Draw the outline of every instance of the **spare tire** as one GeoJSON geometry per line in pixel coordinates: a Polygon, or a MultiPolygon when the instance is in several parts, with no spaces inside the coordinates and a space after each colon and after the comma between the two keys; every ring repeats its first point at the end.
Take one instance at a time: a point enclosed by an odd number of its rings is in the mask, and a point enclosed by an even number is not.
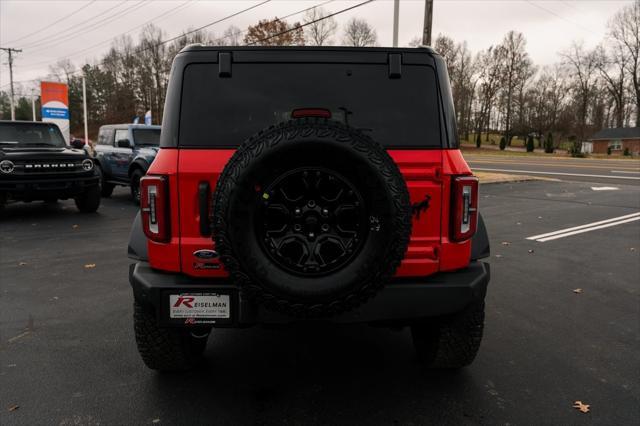
{"type": "Polygon", "coordinates": [[[397,165],[381,145],[359,130],[331,120],[315,118],[306,118],[288,121],[271,127],[251,137],[240,146],[228,162],[218,180],[213,202],[213,229],[216,248],[232,282],[239,286],[243,295],[257,301],[270,309],[301,317],[316,317],[332,315],[352,309],[373,296],[394,274],[405,254],[411,233],[411,210],[408,190],[397,165]]]}

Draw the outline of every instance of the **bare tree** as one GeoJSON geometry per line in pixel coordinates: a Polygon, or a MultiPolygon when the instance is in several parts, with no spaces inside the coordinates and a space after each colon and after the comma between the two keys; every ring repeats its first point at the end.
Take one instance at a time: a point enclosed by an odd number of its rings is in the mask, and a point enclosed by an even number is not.
{"type": "Polygon", "coordinates": [[[277,18],[270,20],[260,20],[255,26],[249,26],[244,37],[244,43],[265,46],[277,46],[300,45],[304,45],[305,43],[303,30],[298,22],[290,24],[277,18]]]}
{"type": "Polygon", "coordinates": [[[626,89],[625,85],[626,79],[626,68],[628,60],[624,50],[620,48],[620,45],[613,45],[610,49],[606,49],[602,44],[595,50],[596,65],[604,82],[604,84],[614,103],[615,127],[622,127],[624,122],[624,112],[626,100],[626,89]]]}
{"type": "Polygon", "coordinates": [[[478,93],[479,109],[476,121],[476,144],[479,148],[481,144],[481,134],[484,129],[488,134],[491,109],[493,105],[500,88],[500,84],[502,80],[502,65],[504,58],[504,50],[498,47],[491,47],[485,51],[481,52],[477,55],[476,62],[480,71],[477,87],[478,87],[478,93]]]}
{"type": "Polygon", "coordinates": [[[231,25],[224,31],[223,36],[225,40],[224,44],[231,46],[237,46],[242,45],[242,31],[237,26],[231,25]]]}
{"type": "Polygon", "coordinates": [[[530,65],[527,52],[525,51],[526,41],[523,34],[515,31],[510,31],[505,37],[499,48],[503,50],[504,54],[504,84],[502,92],[502,98],[505,112],[504,123],[504,134],[507,144],[510,145],[513,136],[512,131],[512,127],[514,100],[514,96],[524,77],[522,68],[530,65]]]}
{"type": "Polygon", "coordinates": [[[153,117],[159,118],[162,117],[166,88],[168,81],[168,74],[171,58],[168,58],[166,45],[162,43],[164,36],[164,32],[158,27],[150,24],[145,26],[140,37],[140,48],[138,53],[138,57],[141,62],[141,67],[151,78],[153,88],[148,104],[139,106],[143,109],[147,108],[151,109],[153,117]]]}
{"type": "Polygon", "coordinates": [[[569,50],[561,54],[565,65],[569,67],[573,81],[572,92],[573,90],[574,100],[578,109],[578,125],[576,131],[578,138],[574,145],[574,153],[579,150],[581,142],[585,140],[587,129],[587,120],[589,112],[590,103],[594,96],[596,81],[597,83],[597,62],[596,55],[592,52],[585,51],[582,44],[574,43],[569,50]]]}
{"type": "Polygon", "coordinates": [[[75,67],[72,62],[68,59],[62,59],[57,61],[54,65],[49,66],[50,76],[60,81],[62,81],[69,84],[71,77],[75,71],[75,67]]]}
{"type": "Polygon", "coordinates": [[[417,47],[422,46],[422,37],[420,36],[415,36],[409,41],[408,46],[411,47],[417,47]]]}
{"type": "Polygon", "coordinates": [[[635,96],[636,114],[636,126],[640,126],[640,0],[635,0],[633,4],[629,5],[618,11],[610,23],[610,36],[614,42],[618,45],[618,49],[628,57],[625,67],[631,78],[631,84],[635,96]]]}
{"type": "Polygon", "coordinates": [[[361,47],[374,46],[377,44],[377,32],[363,19],[352,18],[346,24],[343,44],[349,46],[361,47]]]}
{"type": "Polygon", "coordinates": [[[450,81],[452,89],[452,94],[458,127],[458,134],[468,140],[471,115],[471,107],[474,99],[476,80],[477,82],[476,63],[468,49],[467,42],[457,43],[449,37],[439,34],[434,43],[434,48],[443,58],[447,66],[450,81]]]}
{"type": "Polygon", "coordinates": [[[304,22],[308,24],[305,28],[305,33],[307,45],[317,46],[328,45],[332,45],[332,36],[336,33],[338,25],[334,17],[327,17],[330,13],[323,8],[319,7],[308,10],[305,15],[304,22]]]}

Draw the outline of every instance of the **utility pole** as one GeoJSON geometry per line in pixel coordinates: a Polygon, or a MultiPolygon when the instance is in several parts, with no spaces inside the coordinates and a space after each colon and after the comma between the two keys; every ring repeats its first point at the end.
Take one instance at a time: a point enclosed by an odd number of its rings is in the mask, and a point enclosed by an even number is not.
{"type": "Polygon", "coordinates": [[[10,75],[10,95],[11,117],[11,121],[15,121],[14,95],[13,77],[12,68],[13,62],[13,58],[12,53],[19,53],[23,51],[20,49],[8,48],[4,48],[0,47],[0,50],[5,50],[8,54],[8,60],[10,75]]]}
{"type": "Polygon", "coordinates": [[[31,98],[32,108],[32,121],[36,121],[36,116],[35,97],[35,90],[32,90],[31,98]]]}
{"type": "Polygon", "coordinates": [[[89,147],[88,136],[88,123],[87,110],[86,87],[86,80],[83,72],[82,80],[83,100],[83,108],[84,128],[84,132],[85,146],[89,147]]]}
{"type": "Polygon", "coordinates": [[[394,0],[394,7],[393,28],[393,47],[398,47],[398,42],[399,20],[399,1],[401,0],[394,0]]]}
{"type": "Polygon", "coordinates": [[[432,23],[433,5],[433,0],[425,0],[425,7],[424,24],[422,44],[426,46],[431,46],[432,23]]]}

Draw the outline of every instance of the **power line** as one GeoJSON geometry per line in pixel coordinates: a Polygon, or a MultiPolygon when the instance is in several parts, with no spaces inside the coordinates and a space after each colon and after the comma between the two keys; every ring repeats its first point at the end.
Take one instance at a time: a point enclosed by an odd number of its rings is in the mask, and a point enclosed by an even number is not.
{"type": "MultiPolygon", "coordinates": [[[[270,2],[272,0],[265,0],[257,4],[249,7],[197,28],[147,47],[137,49],[134,54],[140,53],[176,40],[203,29],[224,21],[270,2]]],[[[367,0],[355,5],[295,27],[264,38],[248,45],[253,45],[279,36],[295,30],[321,21],[357,8],[372,2],[376,0],[367,0]]],[[[315,6],[309,7],[285,16],[282,19],[290,17],[324,5],[335,0],[329,0],[315,6]]],[[[37,79],[19,81],[16,83],[26,83],[39,80],[37,79]]],[[[75,74],[83,70],[79,69],[69,74],[75,74]]],[[[105,60],[101,60],[99,64],[104,65],[105,60]]],[[[221,40],[227,37],[223,37],[216,40],[221,40]]]]}
{"type": "MultiPolygon", "coordinates": [[[[74,24],[74,25],[69,26],[62,30],[56,32],[56,34],[52,36],[48,35],[30,42],[22,46],[28,48],[37,47],[44,44],[56,39],[60,37],[65,37],[70,34],[77,34],[78,25],[74,24]]],[[[92,16],[83,22],[81,25],[85,25],[88,24],[93,25],[92,20],[98,19],[102,17],[106,14],[128,2],[127,0],[123,0],[111,7],[92,16]]]]}
{"type": "Polygon", "coordinates": [[[588,28],[570,20],[552,11],[529,0],[524,0],[528,3],[550,14],[571,24],[576,26],[589,33],[592,33],[592,30],[588,28]]]}
{"type": "Polygon", "coordinates": [[[175,37],[165,40],[161,42],[157,45],[155,47],[162,45],[186,36],[190,34],[194,33],[203,29],[224,21],[258,7],[264,4],[271,2],[271,0],[264,0],[262,2],[220,19],[217,20],[210,23],[189,31],[175,37]]]}
{"type": "MultiPolygon", "coordinates": [[[[187,1],[155,17],[141,25],[133,28],[115,37],[96,44],[84,49],[65,56],[66,57],[74,56],[88,50],[116,39],[118,37],[133,31],[146,25],[147,24],[181,8],[185,9],[195,4],[195,0],[187,0],[187,1]],[[190,3],[187,6],[186,3],[190,3]]],[[[336,0],[327,0],[319,4],[302,9],[284,16],[279,19],[287,19],[291,17],[308,11],[325,5],[336,0]]],[[[52,63],[48,60],[21,66],[21,69],[36,67],[45,64],[52,63]]],[[[173,39],[176,39],[187,35],[193,32],[198,31],[203,28],[201,27],[190,32],[182,34],[173,39]]],[[[212,42],[219,42],[229,37],[229,35],[213,39],[212,42]]],[[[236,33],[238,35],[243,34],[247,32],[247,29],[236,33]]],[[[18,82],[19,83],[24,82],[37,81],[37,79],[32,80],[26,80],[18,82]]],[[[217,22],[213,22],[204,26],[211,26],[217,22]]],[[[257,7],[266,2],[264,2],[253,6],[257,7]]],[[[0,87],[0,91],[5,85],[0,87]]]]}
{"type": "MultiPolygon", "coordinates": [[[[152,22],[163,18],[168,15],[183,11],[183,10],[196,4],[196,0],[187,0],[182,3],[158,15],[142,24],[132,28],[118,35],[78,51],[65,55],[64,58],[69,58],[91,50],[97,47],[113,41],[120,37],[145,26],[152,22]]],[[[34,63],[22,65],[20,69],[27,69],[50,63],[51,59],[34,63]]]]}
{"type": "MultiPolygon", "coordinates": [[[[260,3],[246,8],[234,13],[192,30],[177,36],[160,42],[156,44],[141,48],[135,50],[134,54],[138,54],[143,52],[160,46],[183,37],[187,35],[227,20],[258,7],[262,5],[270,2],[272,0],[265,0],[260,3]]],[[[73,74],[83,71],[80,69],[70,73],[73,74]]],[[[104,65],[105,60],[103,59],[99,64],[104,65]]],[[[35,81],[33,80],[26,80],[29,81],[35,81]]]]}
{"type": "Polygon", "coordinates": [[[151,0],[141,0],[128,9],[119,11],[96,22],[78,28],[76,32],[74,32],[49,39],[46,42],[31,46],[31,48],[37,47],[37,49],[28,51],[31,54],[44,51],[49,49],[49,45],[54,42],[59,45],[67,42],[71,40],[76,40],[78,36],[94,31],[116,20],[125,15],[128,15],[144,6],[146,2],[151,0]]]}
{"type": "MultiPolygon", "coordinates": [[[[286,15],[279,19],[283,20],[299,14],[325,5],[336,0],[327,0],[314,6],[308,7],[304,9],[286,15]]],[[[226,35],[212,40],[212,42],[219,42],[228,38],[231,35],[226,35]]],[[[234,34],[235,35],[239,35],[247,33],[249,29],[246,29],[234,34]]]]}
{"type": "Polygon", "coordinates": [[[376,0],[366,0],[362,2],[350,7],[341,10],[314,20],[303,24],[277,33],[256,41],[247,44],[249,46],[264,42],[274,38],[305,27],[321,21],[338,15],[346,12],[360,7],[372,2],[376,0]]]}
{"type": "Polygon", "coordinates": [[[33,35],[43,31],[69,18],[78,13],[97,1],[98,0],[92,0],[87,3],[71,13],[66,15],[51,23],[41,28],[26,35],[13,40],[6,43],[13,44],[18,41],[23,40],[33,35]]]}

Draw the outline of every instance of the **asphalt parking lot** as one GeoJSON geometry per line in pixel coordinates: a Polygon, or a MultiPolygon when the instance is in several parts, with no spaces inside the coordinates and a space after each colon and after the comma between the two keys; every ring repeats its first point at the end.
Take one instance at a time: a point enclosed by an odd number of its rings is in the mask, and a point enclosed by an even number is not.
{"type": "Polygon", "coordinates": [[[127,277],[126,245],[130,225],[136,210],[125,189],[117,189],[112,199],[105,199],[97,215],[80,215],[72,202],[20,204],[9,206],[0,226],[0,424],[343,424],[635,424],[640,416],[640,335],[638,294],[640,279],[640,220],[542,242],[526,238],[640,212],[640,185],[617,181],[616,190],[593,190],[603,183],[535,181],[481,186],[481,208],[490,234],[492,246],[492,276],[487,303],[486,333],[480,353],[473,365],[457,374],[424,371],[416,362],[408,330],[396,331],[361,326],[281,329],[216,330],[209,341],[204,367],[188,374],[158,375],[144,366],[136,353],[132,327],[132,299],[127,277]],[[571,407],[576,399],[592,406],[586,415],[571,407]]]}

